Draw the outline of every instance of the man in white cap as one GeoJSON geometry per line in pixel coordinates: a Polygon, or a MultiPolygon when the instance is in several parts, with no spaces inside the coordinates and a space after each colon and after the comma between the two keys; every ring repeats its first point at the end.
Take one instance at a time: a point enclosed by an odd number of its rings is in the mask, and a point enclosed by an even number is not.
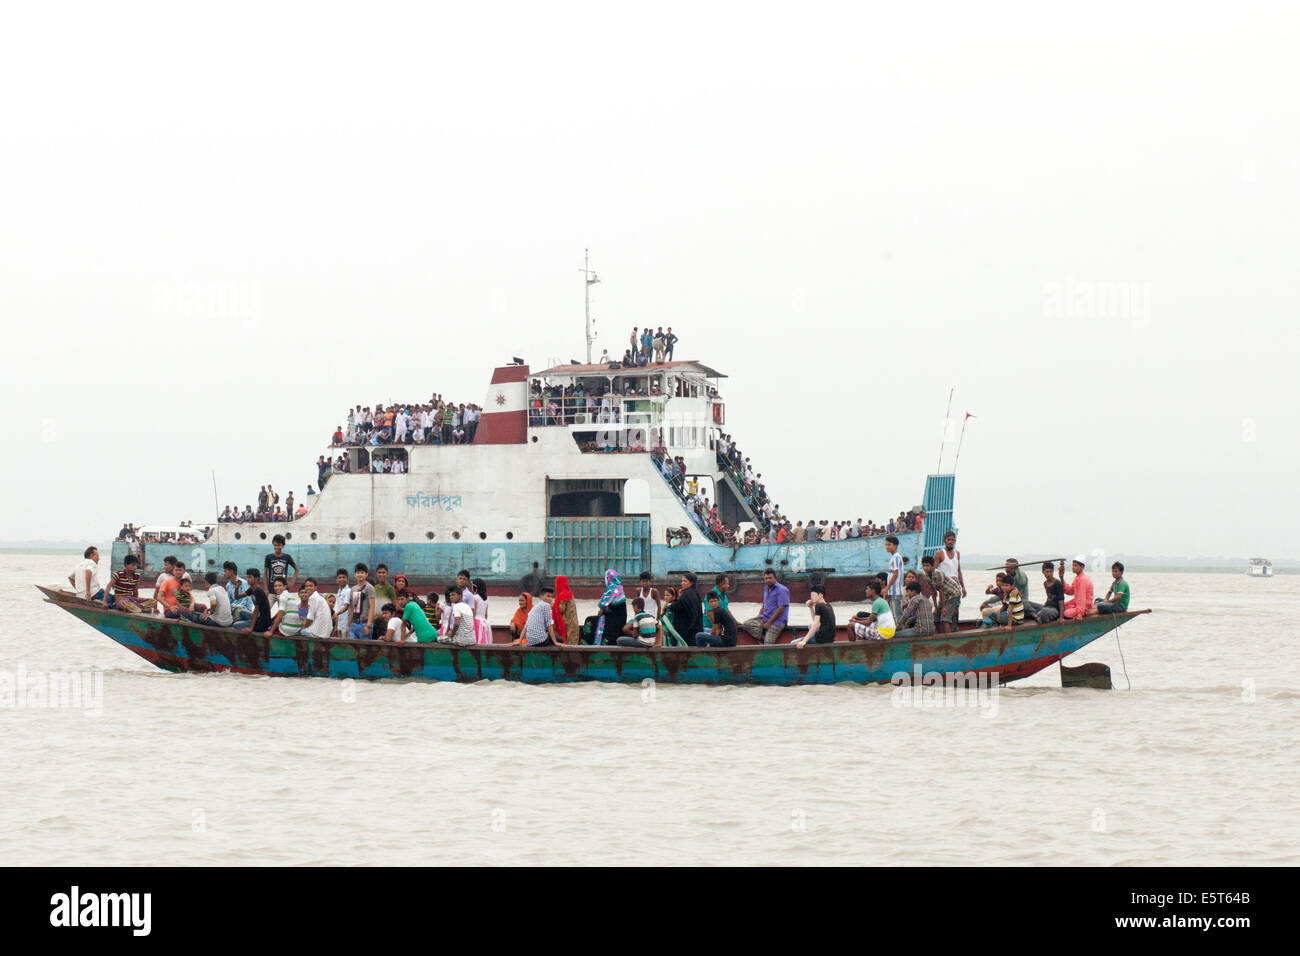
{"type": "MultiPolygon", "coordinates": [[[[1065,604],[1062,615],[1063,619],[1080,619],[1088,615],[1097,613],[1093,606],[1094,588],[1093,584],[1085,572],[1086,560],[1085,555],[1077,555],[1072,562],[1073,581],[1064,583],[1064,592],[1074,598],[1065,604]]],[[[1064,582],[1064,561],[1061,561],[1059,571],[1064,582]]]]}

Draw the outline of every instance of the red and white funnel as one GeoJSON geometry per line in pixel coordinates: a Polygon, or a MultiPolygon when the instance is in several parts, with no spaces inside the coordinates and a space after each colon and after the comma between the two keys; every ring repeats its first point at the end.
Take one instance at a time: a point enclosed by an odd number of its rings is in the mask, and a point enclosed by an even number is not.
{"type": "Polygon", "coordinates": [[[516,444],[525,443],[527,439],[528,365],[510,365],[495,368],[483,407],[482,416],[476,430],[474,444],[516,444]]]}

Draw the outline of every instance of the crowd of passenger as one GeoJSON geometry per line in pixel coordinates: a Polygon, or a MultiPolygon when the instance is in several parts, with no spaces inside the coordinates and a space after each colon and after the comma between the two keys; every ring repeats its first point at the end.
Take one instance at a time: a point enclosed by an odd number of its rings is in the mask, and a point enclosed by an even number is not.
{"type": "Polygon", "coordinates": [[[127,543],[129,549],[139,550],[139,545],[156,543],[173,544],[200,544],[210,536],[213,530],[211,526],[194,526],[193,521],[183,521],[178,524],[175,529],[146,531],[138,528],[132,523],[123,523],[114,540],[127,543]]]}
{"type": "Polygon", "coordinates": [[[357,406],[348,411],[345,423],[338,426],[330,439],[333,446],[374,446],[392,444],[472,444],[482,410],[477,404],[454,403],[435,393],[428,402],[417,404],[403,404],[377,405],[373,408],[357,406]]]}
{"type": "MultiPolygon", "coordinates": [[[[493,642],[487,583],[462,569],[448,585],[418,595],[404,572],[392,575],[382,562],[372,570],[363,563],[335,572],[332,593],[312,576],[302,577],[282,535],[276,535],[261,568],[240,569],[233,561],[202,575],[201,586],[179,558],[167,556],[151,599],[140,596],[139,557],[129,554],[106,588],[97,589],[99,550],[90,546],[67,580],[75,593],[113,609],[262,634],[469,645],[493,642]]],[[[775,644],[789,626],[790,592],[771,569],[765,571],[760,613],[738,622],[730,610],[731,575],[717,574],[707,592],[696,574],[684,571],[674,584],[658,585],[648,571],[640,574],[635,593],[626,592],[620,573],[608,569],[595,613],[581,620],[567,576],[558,576],[548,585],[535,562],[511,596],[516,606],[507,629],[511,643],[535,647],[583,644],[646,648],[658,646],[735,647],[740,629],[766,644],[775,644]]],[[[864,590],[867,607],[844,622],[848,640],[884,640],[946,633],[958,630],[960,605],[967,592],[955,531],[947,532],[943,547],[922,557],[921,568],[906,568],[896,535],[885,535],[888,569],[868,578],[864,590]]],[[[1132,595],[1121,562],[1113,562],[1107,596],[1097,599],[1082,554],[1071,561],[1072,579],[1065,581],[1065,560],[1042,562],[1043,602],[1030,601],[1028,578],[1016,559],[1008,558],[980,605],[979,627],[1020,626],[1127,612],[1132,595]]],[[[811,622],[801,635],[795,627],[795,648],[837,641],[836,615],[823,579],[813,579],[807,604],[811,622]]]]}
{"type": "Polygon", "coordinates": [[[282,522],[292,521],[308,513],[307,501],[318,493],[310,483],[306,488],[305,500],[299,500],[295,506],[294,493],[290,491],[282,506],[279,493],[269,483],[260,487],[257,499],[257,506],[247,505],[241,510],[236,506],[226,505],[218,517],[218,522],[245,523],[282,522]]]}

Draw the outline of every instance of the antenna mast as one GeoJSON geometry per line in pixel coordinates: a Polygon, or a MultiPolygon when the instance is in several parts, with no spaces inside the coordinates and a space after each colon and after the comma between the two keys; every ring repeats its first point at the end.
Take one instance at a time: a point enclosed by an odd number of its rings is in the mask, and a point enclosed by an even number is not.
{"type": "Polygon", "coordinates": [[[595,272],[590,269],[589,258],[589,249],[584,249],[584,267],[580,271],[584,274],[585,286],[586,360],[588,365],[592,363],[592,343],[596,336],[593,331],[590,304],[590,289],[592,285],[596,284],[600,281],[595,272]]]}

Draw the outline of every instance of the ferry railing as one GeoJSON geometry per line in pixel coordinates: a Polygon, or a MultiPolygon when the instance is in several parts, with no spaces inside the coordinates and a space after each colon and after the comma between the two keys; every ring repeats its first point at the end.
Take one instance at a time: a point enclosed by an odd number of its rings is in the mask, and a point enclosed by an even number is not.
{"type": "Polygon", "coordinates": [[[651,452],[651,459],[656,471],[677,497],[696,526],[710,541],[720,544],[725,543],[725,537],[709,529],[706,521],[696,508],[694,500],[686,494],[684,478],[675,475],[671,477],[664,472],[663,465],[665,456],[663,450],[657,449],[651,452]]]}

